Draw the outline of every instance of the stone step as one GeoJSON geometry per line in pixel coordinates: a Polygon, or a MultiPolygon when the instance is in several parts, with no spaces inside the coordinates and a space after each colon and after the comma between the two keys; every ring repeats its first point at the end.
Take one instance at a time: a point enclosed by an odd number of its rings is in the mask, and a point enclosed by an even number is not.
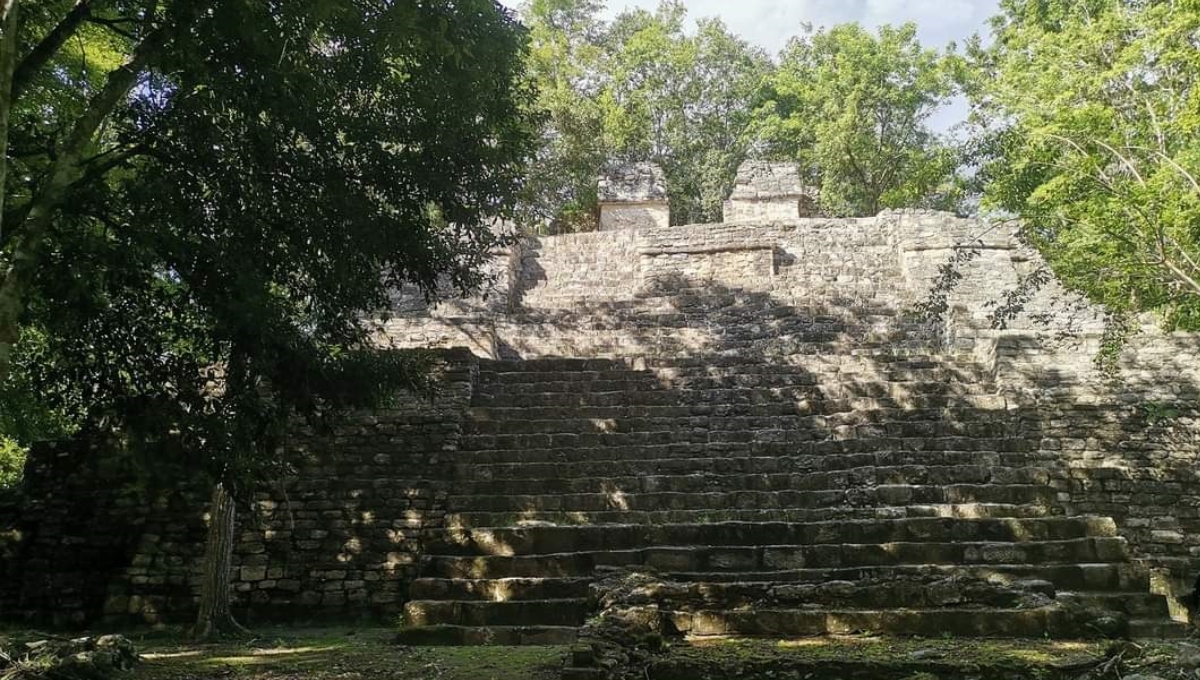
{"type": "Polygon", "coordinates": [[[785,570],[730,572],[685,572],[667,571],[659,572],[662,578],[674,581],[714,584],[732,582],[809,583],[874,581],[911,578],[945,578],[956,576],[964,578],[988,580],[1006,584],[1031,580],[1047,581],[1060,590],[1146,592],[1150,586],[1150,573],[1144,566],[1129,562],[1022,564],[1018,563],[978,565],[933,564],[876,566],[837,568],[808,568],[785,570]]]}
{"type": "MultiPolygon", "coordinates": [[[[766,416],[694,416],[683,418],[619,418],[615,419],[565,418],[550,420],[509,419],[503,420],[469,420],[464,429],[465,435],[578,434],[622,435],[664,432],[691,434],[698,432],[751,432],[761,430],[799,430],[814,427],[802,416],[793,414],[766,416]]],[[[925,423],[904,423],[912,428],[912,434],[898,436],[927,436],[917,430],[925,423]]],[[[595,440],[600,443],[607,439],[609,445],[620,444],[620,437],[608,437],[595,440]]],[[[928,436],[935,436],[937,428],[927,428],[933,430],[928,436]]],[[[877,426],[858,426],[867,429],[877,426]]]]}
{"type": "Polygon", "coordinates": [[[520,362],[522,366],[507,370],[495,370],[481,363],[477,379],[479,383],[484,385],[517,384],[534,384],[550,382],[570,382],[584,384],[598,382],[620,382],[631,381],[658,382],[659,377],[655,372],[646,370],[637,370],[623,364],[599,366],[575,370],[555,369],[536,365],[532,362],[520,362]]]}
{"type": "Polygon", "coordinates": [[[597,566],[643,566],[666,572],[744,572],[809,568],[841,568],[866,566],[915,565],[933,564],[976,565],[1018,563],[1035,564],[1101,562],[1119,562],[1129,559],[1124,538],[1102,537],[1052,541],[1033,541],[1022,543],[969,542],[942,543],[926,542],[903,542],[876,544],[769,545],[741,547],[659,546],[637,549],[512,556],[505,555],[471,556],[427,555],[422,558],[421,577],[437,578],[489,579],[511,577],[565,577],[590,575],[597,566]]]}
{"type": "Polygon", "coordinates": [[[694,375],[795,372],[800,373],[869,373],[944,370],[963,375],[987,375],[983,367],[963,356],[950,354],[902,356],[852,350],[834,355],[818,352],[807,355],[792,355],[784,358],[749,355],[722,354],[699,357],[643,357],[631,359],[535,359],[506,361],[480,360],[479,375],[520,381],[526,376],[573,374],[591,376],[624,373],[651,374],[659,376],[694,375]]]}
{"type": "Polygon", "coordinates": [[[803,491],[656,492],[638,493],[616,489],[601,493],[499,495],[453,495],[447,501],[448,512],[536,512],[540,511],[593,512],[616,510],[694,510],[736,508],[813,508],[846,505],[852,506],[963,503],[989,503],[1051,505],[1057,503],[1057,492],[1052,488],[1039,485],[992,485],[959,484],[946,486],[926,485],[888,485],[844,490],[803,491]]]}
{"type": "Polygon", "coordinates": [[[525,408],[530,407],[613,407],[778,404],[783,400],[791,400],[804,412],[831,414],[866,411],[877,411],[949,409],[965,411],[1004,413],[1009,409],[1009,403],[1004,397],[992,394],[919,395],[905,394],[882,398],[865,397],[827,398],[812,389],[777,389],[757,388],[694,390],[630,388],[626,390],[596,391],[583,392],[576,390],[542,391],[521,389],[498,392],[483,388],[476,389],[470,405],[477,407],[525,408]]]}
{"type": "Polygon", "coordinates": [[[561,476],[541,477],[531,474],[522,480],[511,478],[456,482],[453,487],[454,495],[603,493],[619,490],[625,493],[644,493],[667,492],[692,493],[715,491],[817,491],[860,488],[873,486],[983,484],[1006,485],[1051,485],[1052,479],[1050,472],[1040,468],[987,468],[978,466],[943,467],[906,466],[897,468],[861,468],[838,472],[830,472],[723,475],[698,471],[665,475],[655,474],[653,468],[629,471],[636,476],[561,476]]]}
{"type": "Polygon", "coordinates": [[[928,518],[800,523],[764,522],[728,522],[704,524],[559,526],[505,527],[437,530],[425,539],[425,550],[432,554],[455,555],[525,555],[598,550],[617,550],[662,545],[749,546],[777,544],[802,545],[937,542],[1021,542],[1117,536],[1117,529],[1112,519],[1099,517],[1062,517],[1039,519],[968,519],[928,518]]]}
{"type": "Polygon", "coordinates": [[[929,362],[880,363],[869,361],[841,363],[826,363],[801,358],[797,363],[776,363],[746,364],[704,368],[698,367],[679,368],[650,366],[652,373],[660,382],[674,386],[690,380],[719,379],[742,376],[773,376],[802,382],[808,379],[815,384],[866,382],[900,383],[913,382],[948,384],[990,384],[994,378],[990,372],[978,367],[970,367],[961,363],[929,362]]]}
{"type": "Polygon", "coordinates": [[[714,430],[685,430],[671,429],[652,431],[620,432],[549,432],[533,431],[523,434],[485,434],[465,433],[458,444],[462,451],[490,451],[494,449],[533,448],[555,448],[568,451],[572,450],[600,448],[618,448],[686,443],[696,444],[721,443],[800,443],[819,438],[806,428],[765,428],[760,430],[736,429],[714,430]]]}
{"type": "Polygon", "coordinates": [[[607,393],[628,394],[637,392],[652,391],[667,392],[667,388],[651,379],[621,379],[597,380],[586,382],[567,379],[533,381],[529,382],[488,382],[483,378],[475,388],[478,393],[501,397],[510,395],[587,394],[603,394],[607,393]]]}
{"type": "MultiPolygon", "coordinates": [[[[645,602],[691,602],[706,606],[738,606],[775,599],[784,602],[849,602],[859,607],[902,608],[913,606],[950,605],[957,601],[1002,602],[1011,595],[978,591],[980,584],[993,584],[998,587],[1043,583],[1054,587],[1045,593],[1063,602],[1074,601],[1083,605],[1124,612],[1136,618],[1167,619],[1165,598],[1148,592],[1149,572],[1128,563],[1064,565],[995,565],[981,566],[929,565],[840,569],[814,569],[783,572],[739,572],[663,574],[672,585],[666,593],[644,593],[645,602]],[[969,582],[967,593],[955,594],[955,585],[964,580],[969,582]]],[[[498,602],[587,598],[592,577],[569,578],[521,578],[475,579],[425,578],[413,580],[408,596],[413,600],[469,600],[498,602]]]]}
{"type": "Polygon", "coordinates": [[[714,404],[597,406],[593,405],[562,405],[527,407],[493,406],[472,406],[467,413],[475,421],[544,420],[567,419],[612,420],[622,418],[642,418],[685,419],[695,417],[731,416],[744,417],[772,417],[782,415],[796,415],[795,406],[780,402],[757,404],[714,404]]]}
{"type": "Polygon", "coordinates": [[[495,395],[520,394],[627,392],[637,390],[667,391],[699,395],[712,391],[782,389],[793,392],[800,388],[805,392],[832,398],[958,395],[981,395],[994,393],[996,387],[980,378],[967,379],[950,371],[935,369],[927,371],[910,371],[875,375],[864,373],[840,374],[810,374],[781,371],[752,373],[730,373],[666,377],[623,373],[503,374],[496,376],[480,375],[476,388],[477,392],[495,395]]]}
{"type": "Polygon", "coordinates": [[[1035,448],[1037,442],[1023,436],[981,438],[961,436],[856,438],[835,428],[823,429],[765,430],[757,432],[733,431],[720,432],[702,431],[696,433],[675,431],[628,433],[485,435],[464,435],[460,441],[459,450],[451,454],[458,460],[482,462],[504,462],[506,453],[515,450],[550,450],[557,460],[587,460],[589,455],[612,458],[630,458],[632,449],[651,447],[675,447],[689,457],[704,452],[728,451],[733,455],[764,455],[769,451],[782,451],[787,455],[836,455],[848,453],[871,453],[881,451],[976,452],[987,453],[1027,452],[1035,448]]]}
{"type": "Polygon", "coordinates": [[[833,520],[890,519],[909,517],[1010,518],[1037,518],[1062,513],[1059,507],[1042,505],[985,503],[962,503],[897,506],[752,509],[726,509],[580,512],[557,511],[489,512],[458,512],[447,515],[446,526],[454,527],[493,526],[561,526],[617,524],[668,524],[707,523],[731,521],[756,522],[813,522],[833,520]]]}
{"type": "Polygon", "coordinates": [[[1145,619],[1170,620],[1170,612],[1166,597],[1145,591],[1136,592],[1088,591],[1059,592],[1055,598],[1060,603],[1100,609],[1124,614],[1133,619],[1145,619]]]}
{"type": "MultiPolygon", "coordinates": [[[[677,443],[641,446],[584,449],[566,448],[493,449],[486,451],[469,450],[450,452],[452,459],[460,462],[455,467],[456,479],[518,477],[523,469],[538,477],[609,474],[621,469],[618,465],[636,465],[666,473],[684,470],[709,470],[723,474],[787,472],[830,472],[872,467],[940,466],[1026,467],[1037,461],[1027,453],[1007,451],[932,451],[907,449],[900,446],[865,452],[847,450],[846,441],[795,444],[769,444],[677,443]]],[[[1062,464],[1056,458],[1046,460],[1046,467],[1052,469],[1062,464]]]]}
{"type": "Polygon", "coordinates": [[[849,348],[843,352],[832,354],[815,347],[811,353],[790,355],[786,357],[766,357],[762,353],[741,355],[731,354],[708,355],[701,357],[648,357],[633,359],[535,359],[506,361],[480,360],[479,367],[480,376],[540,376],[550,374],[594,374],[620,372],[651,373],[662,376],[701,374],[802,372],[807,373],[868,373],[939,370],[947,370],[959,375],[986,375],[987,371],[967,355],[948,354],[899,349],[895,352],[849,348]]]}
{"type": "Polygon", "coordinates": [[[402,645],[429,646],[545,646],[568,645],[577,641],[578,626],[495,626],[477,627],[457,625],[439,625],[404,628],[397,634],[396,642],[402,645]]]}
{"type": "Polygon", "coordinates": [[[501,602],[470,600],[411,600],[404,605],[404,625],[413,627],[443,625],[479,626],[578,626],[583,624],[588,610],[588,601],[582,598],[568,599],[505,601],[501,602]]]}
{"type": "MultiPolygon", "coordinates": [[[[1039,612],[1052,617],[1064,616],[1071,618],[1075,631],[1069,633],[1065,619],[1054,619],[1042,632],[1086,636],[1089,621],[1027,591],[980,584],[958,584],[948,581],[924,589],[884,584],[862,584],[838,583],[819,586],[774,586],[767,584],[732,584],[706,590],[696,583],[683,593],[679,588],[643,598],[640,603],[657,602],[681,631],[697,635],[760,635],[899,631],[881,623],[863,624],[881,612],[919,612],[930,615],[942,613],[956,620],[963,612],[972,612],[979,618],[1006,616],[1012,611],[1039,612]],[[795,618],[798,613],[811,614],[820,612],[841,614],[840,623],[853,627],[818,630],[803,627],[785,628],[810,618],[795,618]],[[771,603],[764,605],[760,593],[771,603]]],[[[565,627],[582,625],[590,607],[585,599],[490,602],[471,600],[414,600],[405,604],[404,623],[407,627],[441,626],[510,627],[543,626],[565,627]]],[[[1124,603],[1114,596],[1073,597],[1070,601],[1128,615],[1151,616],[1158,614],[1150,604],[1156,598],[1125,592],[1124,603]]],[[[988,626],[968,635],[1027,635],[1015,629],[1002,634],[988,626]]]]}
{"type": "Polygon", "coordinates": [[[1183,639],[1193,637],[1195,633],[1195,628],[1192,624],[1161,618],[1152,619],[1134,619],[1129,622],[1128,631],[1129,637],[1136,639],[1183,639]]]}
{"type": "MultiPolygon", "coordinates": [[[[1040,580],[1006,582],[953,575],[910,575],[852,581],[800,582],[786,583],[768,581],[690,582],[641,582],[627,599],[630,605],[653,605],[665,610],[678,611],[793,608],[808,609],[826,608],[864,610],[927,609],[998,609],[1047,607],[1055,603],[1056,587],[1053,583],[1040,580]]],[[[1164,598],[1146,593],[1117,593],[1128,598],[1123,602],[1107,593],[1068,593],[1058,603],[1103,608],[1107,611],[1154,616],[1159,612],[1155,605],[1165,606],[1164,598]]]]}
{"type": "Polygon", "coordinates": [[[952,635],[957,637],[1038,638],[1103,638],[1103,633],[1089,630],[1078,616],[1063,608],[1051,606],[1033,609],[983,609],[979,608],[910,610],[798,609],[708,610],[677,613],[671,618],[677,629],[694,637],[721,636],[784,638],[807,636],[867,633],[933,637],[952,635]]]}
{"type": "MultiPolygon", "coordinates": [[[[804,354],[794,354],[778,356],[768,356],[763,353],[742,355],[718,354],[712,357],[681,355],[669,357],[649,357],[637,365],[643,365],[651,369],[701,369],[750,366],[797,366],[811,370],[818,367],[843,367],[848,369],[857,366],[871,367],[888,366],[919,368],[940,365],[979,366],[971,354],[951,351],[941,351],[935,346],[918,347],[897,345],[893,348],[865,348],[847,347],[844,352],[836,354],[820,351],[804,354]]],[[[789,308],[778,309],[784,319],[791,317],[795,312],[789,308]]],[[[879,320],[894,319],[894,309],[890,309],[879,320]]]]}
{"type": "Polygon", "coordinates": [[[470,579],[421,578],[413,580],[409,587],[409,598],[413,600],[479,600],[496,602],[526,600],[556,600],[586,598],[589,593],[588,585],[593,581],[591,577],[577,578],[526,578],[470,579]]]}
{"type": "Polygon", "coordinates": [[[464,429],[464,437],[479,436],[494,435],[498,445],[501,437],[512,435],[554,436],[562,434],[577,435],[581,445],[618,446],[649,433],[669,433],[683,439],[695,439],[697,435],[709,438],[719,434],[727,441],[811,441],[820,435],[866,439],[958,437],[987,438],[1002,438],[1012,435],[1012,425],[1002,419],[991,422],[910,421],[874,424],[848,425],[820,422],[824,419],[794,414],[765,416],[691,416],[684,418],[563,418],[551,420],[508,419],[504,420],[468,420],[464,429]],[[771,435],[764,439],[762,432],[771,435]]]}
{"type": "Polygon", "coordinates": [[[910,396],[981,396],[994,394],[995,387],[985,382],[958,382],[952,380],[952,374],[939,372],[931,375],[911,376],[907,375],[902,379],[894,379],[889,376],[882,376],[877,379],[844,380],[832,383],[823,382],[817,385],[817,390],[825,399],[844,399],[860,397],[883,398],[894,398],[910,396]]]}
{"type": "MultiPolygon", "coordinates": [[[[540,391],[533,389],[495,391],[481,385],[473,393],[470,406],[480,408],[564,408],[627,407],[631,408],[668,407],[699,407],[725,405],[749,406],[753,405],[778,407],[781,403],[808,404],[810,412],[822,398],[815,390],[808,388],[784,389],[752,388],[693,390],[631,387],[625,390],[607,391],[540,391]]],[[[843,400],[830,400],[833,404],[823,411],[850,410],[843,400]]]]}
{"type": "MultiPolygon", "coordinates": [[[[925,461],[921,455],[894,456],[897,464],[876,464],[871,455],[854,462],[869,464],[839,467],[827,457],[717,457],[549,462],[455,464],[456,489],[466,489],[472,483],[506,480],[552,479],[567,485],[567,480],[624,479],[632,476],[673,477],[694,475],[718,477],[755,477],[786,478],[797,488],[828,488],[832,485],[845,486],[909,483],[1030,483],[1049,484],[1051,480],[1067,478],[1069,471],[1030,466],[1028,460],[1013,460],[1014,467],[997,463],[1010,458],[995,454],[986,456],[982,464],[972,452],[956,457],[968,463],[944,465],[937,460],[925,461]]],[[[654,482],[644,482],[643,486],[650,489],[654,482]]]]}
{"type": "Polygon", "coordinates": [[[599,358],[540,358],[524,360],[498,360],[480,359],[479,364],[480,373],[489,372],[498,373],[551,372],[600,371],[628,369],[628,365],[623,360],[599,358]]]}
{"type": "Polygon", "coordinates": [[[549,405],[514,407],[502,401],[489,406],[475,405],[468,410],[468,415],[475,421],[547,420],[564,419],[611,420],[624,418],[681,419],[700,417],[771,417],[783,415],[792,416],[802,412],[814,414],[804,424],[819,427],[891,423],[926,422],[955,423],[987,423],[995,421],[995,413],[970,409],[914,409],[886,408],[835,413],[822,413],[823,402],[812,400],[804,407],[782,398],[762,403],[740,403],[736,402],[663,405],[618,405],[565,404],[560,401],[549,405]]]}

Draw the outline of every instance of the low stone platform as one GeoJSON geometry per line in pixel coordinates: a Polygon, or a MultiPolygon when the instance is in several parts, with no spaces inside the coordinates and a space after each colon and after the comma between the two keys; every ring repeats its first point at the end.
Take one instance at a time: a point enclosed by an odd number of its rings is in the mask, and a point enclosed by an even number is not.
{"type": "MultiPolygon", "coordinates": [[[[404,639],[424,643],[538,644],[570,641],[599,612],[604,583],[616,574],[655,582],[638,601],[671,636],[782,636],[877,630],[902,635],[1125,636],[1180,634],[1186,614],[1175,599],[1190,590],[1200,566],[1200,345],[1196,335],[1163,332],[1147,321],[1114,358],[1120,379],[1101,373],[1094,358],[1104,342],[1104,312],[1048,280],[1015,313],[1005,304],[1043,263],[1005,227],[938,213],[904,210],[861,219],[796,218],[663,228],[650,226],[522,240],[489,261],[494,285],[477,297],[429,302],[419,291],[399,291],[379,339],[397,347],[438,347],[434,394],[403,394],[390,408],[291,433],[297,474],[259,491],[242,517],[234,550],[233,607],[245,621],[405,620],[404,639]],[[949,261],[961,262],[961,278],[943,281],[949,261]]],[[[0,618],[82,625],[194,620],[207,489],[147,488],[118,452],[55,446],[33,452],[19,513],[0,512],[0,535],[19,537],[0,546],[0,618]]]]}
{"type": "Polygon", "coordinates": [[[1150,592],[1150,572],[1135,560],[1112,518],[1071,513],[1062,499],[1069,482],[1066,468],[1031,455],[1029,435],[1020,428],[1020,409],[1005,402],[979,367],[954,356],[880,354],[839,358],[835,371],[813,372],[802,359],[783,367],[744,357],[713,368],[660,361],[637,368],[618,360],[482,361],[454,467],[444,526],[426,531],[419,575],[410,585],[401,641],[430,644],[539,644],[567,642],[607,597],[596,582],[613,574],[650,574],[624,592],[620,607],[652,607],[668,635],[781,637],[871,632],[903,635],[1078,638],[1182,634],[1184,628],[1170,621],[1167,598],[1150,592]]]}

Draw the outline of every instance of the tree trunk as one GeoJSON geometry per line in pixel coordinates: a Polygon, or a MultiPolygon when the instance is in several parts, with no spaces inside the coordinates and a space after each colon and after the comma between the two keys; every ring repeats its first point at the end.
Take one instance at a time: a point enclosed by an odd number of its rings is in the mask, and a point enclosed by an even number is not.
{"type": "Polygon", "coordinates": [[[9,123],[13,100],[13,80],[17,59],[18,38],[17,34],[18,22],[18,0],[0,0],[0,243],[3,243],[3,215],[5,210],[8,162],[7,157],[9,123]]]}
{"type": "Polygon", "coordinates": [[[16,100],[36,73],[47,64],[70,38],[74,36],[80,27],[90,14],[92,0],[77,0],[74,7],[16,66],[12,76],[11,91],[11,100],[16,100]]]}
{"type": "MultiPolygon", "coordinates": [[[[27,290],[36,267],[42,243],[60,207],[66,200],[72,183],[80,173],[85,153],[100,126],[135,86],[143,70],[165,45],[167,34],[161,27],[148,34],[138,46],[127,63],[109,73],[104,86],[91,100],[58,150],[58,155],[47,172],[47,178],[31,200],[28,213],[20,226],[21,233],[16,235],[9,261],[0,273],[0,384],[7,379],[14,349],[20,334],[19,321],[26,307],[27,290]]],[[[10,234],[18,225],[3,225],[10,234]]]]}
{"type": "Polygon", "coordinates": [[[235,529],[236,507],[230,494],[222,483],[217,483],[214,487],[211,499],[210,517],[205,548],[199,611],[193,635],[196,640],[207,640],[228,635],[246,633],[246,629],[236,622],[230,610],[232,571],[232,560],[235,529]]]}

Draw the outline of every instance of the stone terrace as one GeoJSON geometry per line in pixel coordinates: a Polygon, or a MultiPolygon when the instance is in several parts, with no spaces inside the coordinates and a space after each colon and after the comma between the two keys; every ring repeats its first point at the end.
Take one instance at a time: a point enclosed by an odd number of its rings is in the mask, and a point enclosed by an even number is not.
{"type": "Polygon", "coordinates": [[[1038,264],[1035,255],[983,224],[936,213],[901,212],[857,220],[816,219],[633,230],[530,240],[500,257],[502,275],[486,301],[456,301],[395,319],[389,338],[403,343],[471,346],[482,358],[453,468],[443,525],[429,528],[418,577],[409,588],[404,639],[414,642],[525,643],[570,639],[593,607],[589,585],[615,568],[651,572],[662,582],[641,595],[667,612],[675,629],[694,635],[794,635],[867,630],[907,634],[1078,636],[1174,633],[1167,593],[1194,568],[1195,413],[1189,410],[1170,424],[1148,422],[1137,404],[1178,402],[1196,394],[1196,339],[1148,331],[1125,348],[1126,379],[1116,391],[1103,382],[1091,362],[1103,325],[1099,313],[1052,284],[1040,290],[1005,331],[987,322],[990,306],[1038,264]],[[939,318],[927,319],[910,313],[958,244],[983,239],[939,318]]]}
{"type": "MultiPolygon", "coordinates": [[[[433,398],[408,398],[391,411],[359,415],[330,433],[298,431],[294,439],[307,461],[293,478],[260,494],[236,544],[235,606],[249,621],[403,616],[410,642],[532,643],[569,640],[595,607],[597,583],[629,570],[654,576],[635,596],[659,608],[675,631],[700,636],[730,634],[776,636],[861,630],[911,634],[1097,636],[1180,632],[1172,598],[1200,569],[1196,399],[1200,368],[1196,337],[1147,329],[1124,346],[1121,381],[1105,380],[1091,360],[1102,341],[1103,316],[1052,282],[1038,290],[1003,330],[988,317],[1041,261],[1002,229],[940,213],[892,212],[868,219],[797,218],[676,227],[640,227],[526,240],[494,258],[495,283],[484,296],[429,304],[401,290],[383,340],[399,345],[468,348],[443,353],[442,388],[433,398]],[[946,261],[970,242],[976,244],[939,315],[914,315],[946,261]]],[[[20,539],[0,550],[0,616],[40,620],[53,611],[61,622],[187,620],[193,613],[203,533],[199,494],[125,486],[117,472],[67,450],[38,451],[30,475],[31,501],[10,522],[20,539]]]]}

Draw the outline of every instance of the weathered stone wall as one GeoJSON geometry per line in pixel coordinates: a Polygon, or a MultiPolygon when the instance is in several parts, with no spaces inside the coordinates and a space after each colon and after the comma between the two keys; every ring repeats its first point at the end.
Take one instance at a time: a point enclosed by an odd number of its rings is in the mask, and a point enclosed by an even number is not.
{"type": "Polygon", "coordinates": [[[724,202],[723,215],[726,222],[739,221],[767,221],[788,220],[800,218],[815,217],[818,211],[815,203],[810,197],[781,197],[771,199],[728,201],[724,202]]]}
{"type": "Polygon", "coordinates": [[[649,231],[639,236],[637,254],[640,264],[635,294],[670,294],[682,282],[697,288],[716,286],[754,291],[766,291],[772,289],[775,272],[774,238],[763,238],[752,229],[735,225],[710,225],[702,228],[693,227],[649,231]]]}
{"type": "Polygon", "coordinates": [[[611,164],[602,170],[597,187],[600,214],[599,219],[599,231],[607,231],[654,228],[670,226],[670,212],[665,177],[660,167],[652,163],[611,164]]]}
{"type": "Polygon", "coordinates": [[[725,222],[793,220],[799,218],[816,217],[818,213],[815,190],[802,184],[797,166],[789,163],[775,163],[751,160],[743,163],[739,168],[729,200],[724,203],[723,217],[725,222]]]}
{"type": "Polygon", "coordinates": [[[522,243],[519,251],[512,257],[514,277],[510,291],[511,309],[515,311],[525,307],[553,309],[583,299],[594,301],[615,301],[632,299],[641,274],[638,252],[639,243],[636,230],[611,233],[582,233],[542,239],[531,238],[522,243]]]}
{"type": "MultiPolygon", "coordinates": [[[[17,527],[20,513],[20,505],[18,499],[0,491],[0,584],[16,583],[20,577],[20,563],[16,556],[20,537],[17,527]]],[[[12,610],[11,598],[18,594],[10,587],[0,587],[0,613],[12,610]]]]}
{"type": "MultiPolygon", "coordinates": [[[[992,317],[1023,280],[1045,264],[1007,228],[929,211],[896,211],[865,219],[799,219],[595,233],[529,240],[515,257],[521,262],[503,315],[443,316],[438,320],[447,343],[491,348],[481,355],[514,358],[561,356],[702,358],[736,352],[772,355],[794,363],[797,356],[893,352],[899,348],[953,355],[980,366],[993,377],[1011,415],[1024,422],[1028,457],[1053,463],[1061,470],[1062,509],[1113,516],[1139,553],[1183,572],[1200,564],[1200,495],[1196,408],[1200,379],[1200,343],[1193,334],[1164,334],[1148,319],[1143,331],[1126,340],[1116,378],[1101,373],[1095,361],[1104,333],[1104,312],[1051,281],[1032,291],[1019,312],[998,326],[992,317]],[[949,288],[941,318],[922,319],[912,312],[929,294],[942,267],[965,248],[971,252],[957,268],[962,278],[949,288]]],[[[395,319],[387,331],[398,343],[419,342],[430,336],[410,333],[444,312],[436,308],[430,315],[395,319]]]]}
{"type": "MultiPolygon", "coordinates": [[[[421,551],[421,530],[442,524],[449,461],[444,457],[457,446],[476,364],[466,352],[446,353],[434,395],[402,397],[393,409],[351,416],[326,433],[299,427],[291,441],[298,459],[296,475],[255,495],[250,508],[241,508],[234,560],[234,609],[246,620],[390,617],[401,610],[405,584],[414,576],[421,551]]],[[[205,530],[203,510],[208,490],[195,483],[168,477],[165,484],[139,478],[130,463],[110,448],[48,446],[37,449],[28,468],[20,512],[13,522],[21,540],[9,543],[8,570],[17,576],[0,583],[0,617],[65,625],[101,620],[150,623],[187,621],[194,615],[205,530]]]]}
{"type": "Polygon", "coordinates": [[[669,205],[665,202],[648,202],[644,203],[600,203],[599,231],[605,231],[624,230],[666,227],[670,225],[670,212],[669,205]]]}
{"type": "Polygon", "coordinates": [[[29,457],[23,482],[20,514],[14,518],[15,540],[9,545],[13,562],[16,566],[14,577],[0,585],[0,599],[5,617],[59,625],[81,624],[100,617],[108,606],[109,585],[123,577],[131,588],[156,595],[152,601],[138,600],[124,605],[144,607],[152,618],[155,611],[186,605],[181,596],[189,577],[187,568],[204,536],[197,512],[202,505],[196,489],[185,483],[171,489],[138,475],[128,452],[95,444],[52,444],[36,447],[29,457]]]}
{"type": "MultiPolygon", "coordinates": [[[[940,213],[904,210],[864,219],[804,219],[610,231],[526,240],[493,259],[494,282],[481,296],[429,304],[409,290],[397,294],[394,316],[381,328],[381,340],[400,346],[465,347],[481,358],[610,357],[653,368],[664,359],[722,371],[727,359],[768,357],[781,367],[811,375],[815,391],[830,400],[872,396],[870,370],[888,373],[890,357],[931,355],[987,377],[988,394],[962,398],[968,406],[984,396],[998,426],[1015,429],[1014,453],[1054,473],[1055,512],[1111,515],[1139,555],[1170,571],[1178,583],[1200,566],[1200,494],[1197,398],[1200,393],[1200,344],[1195,335],[1162,333],[1150,323],[1124,345],[1116,378],[1099,372],[1094,361],[1105,328],[1103,312],[1051,281],[1031,294],[1019,313],[997,326],[994,312],[1042,262],[1007,230],[940,213]],[[971,248],[939,316],[914,314],[948,260],[971,248]]],[[[421,550],[420,529],[440,522],[442,483],[450,477],[441,454],[454,448],[472,390],[470,356],[452,355],[439,398],[410,400],[392,413],[361,416],[331,434],[298,436],[309,461],[282,489],[265,490],[245,517],[237,551],[239,609],[259,617],[395,614],[421,550]]],[[[144,620],[191,615],[202,529],[200,488],[191,492],[95,491],[96,466],[59,451],[36,461],[30,477],[34,497],[18,519],[17,574],[0,587],[0,614],[12,617],[59,611],[65,619],[133,616],[144,620]],[[40,472],[41,465],[74,465],[78,472],[40,472]],[[44,480],[65,480],[61,486],[37,486],[44,480]]],[[[975,432],[948,419],[929,435],[930,447],[971,446],[975,432]]],[[[847,428],[846,439],[872,427],[847,428]]],[[[920,451],[920,438],[903,440],[920,451]]]]}

